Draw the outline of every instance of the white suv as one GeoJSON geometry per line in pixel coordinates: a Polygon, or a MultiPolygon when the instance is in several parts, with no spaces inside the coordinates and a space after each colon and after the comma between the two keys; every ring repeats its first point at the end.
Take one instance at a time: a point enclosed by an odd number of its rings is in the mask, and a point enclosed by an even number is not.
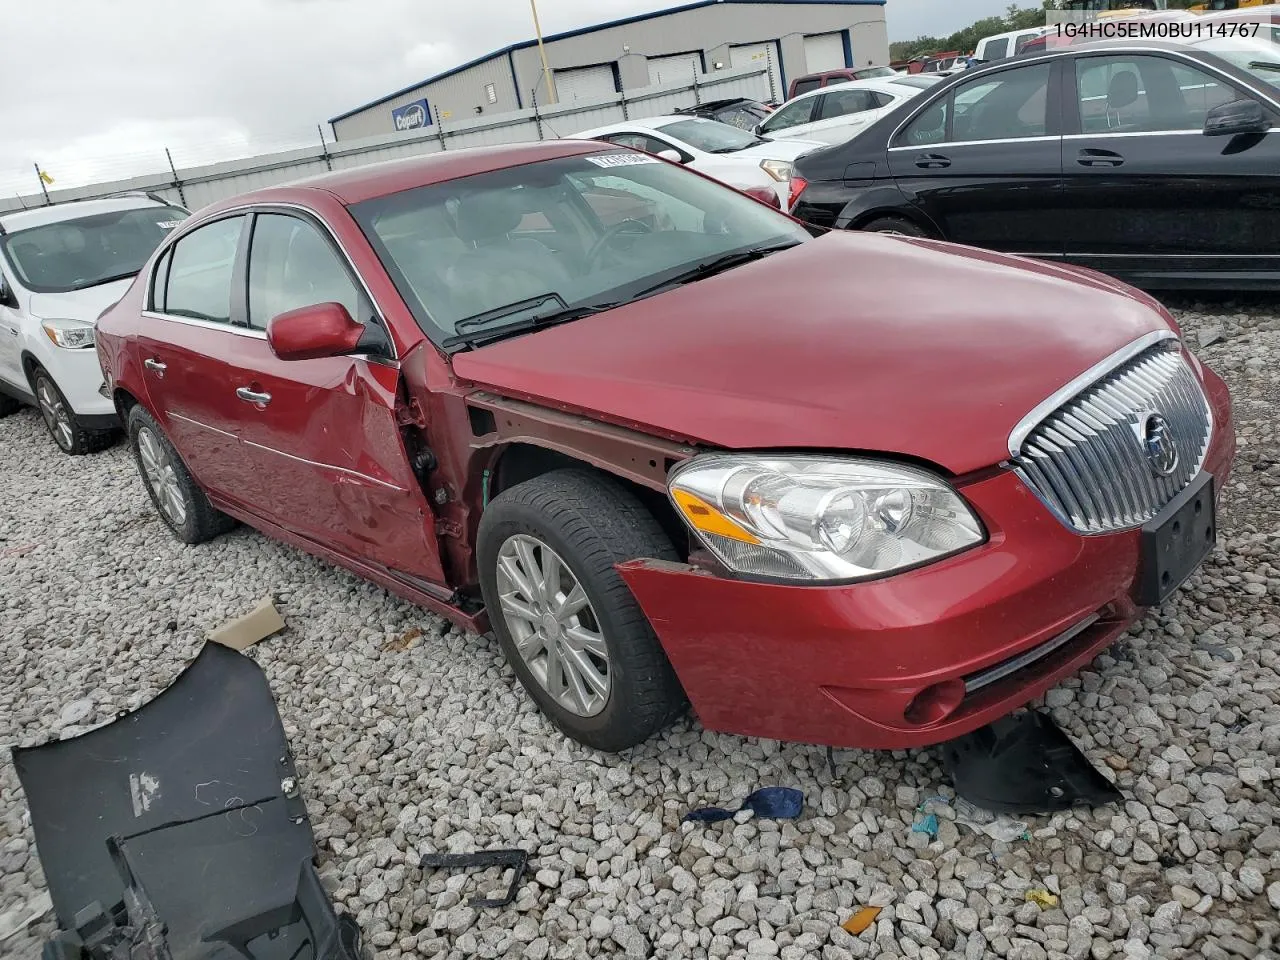
{"type": "Polygon", "coordinates": [[[86,454],[102,449],[112,443],[119,425],[112,399],[99,392],[104,383],[95,346],[96,318],[125,293],[135,275],[166,234],[190,214],[154,195],[133,194],[116,197],[58,204],[0,215],[0,415],[12,413],[24,402],[38,407],[55,442],[67,454],[86,454]]]}

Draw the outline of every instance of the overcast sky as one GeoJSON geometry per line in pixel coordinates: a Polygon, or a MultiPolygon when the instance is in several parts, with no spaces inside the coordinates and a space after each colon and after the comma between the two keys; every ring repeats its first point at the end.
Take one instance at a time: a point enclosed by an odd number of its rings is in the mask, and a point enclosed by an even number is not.
{"type": "MultiPolygon", "coordinates": [[[[318,137],[314,126],[331,116],[494,49],[533,35],[528,0],[37,0],[0,0],[5,8],[0,30],[5,42],[0,58],[0,191],[38,190],[32,163],[38,161],[60,187],[151,172],[165,167],[164,146],[171,148],[177,167],[264,151],[318,137]]],[[[944,36],[980,18],[1003,12],[1009,0],[888,0],[886,12],[891,40],[910,39],[923,34],[944,36]]],[[[677,0],[538,0],[544,34],[610,19],[676,5],[677,0]]]]}

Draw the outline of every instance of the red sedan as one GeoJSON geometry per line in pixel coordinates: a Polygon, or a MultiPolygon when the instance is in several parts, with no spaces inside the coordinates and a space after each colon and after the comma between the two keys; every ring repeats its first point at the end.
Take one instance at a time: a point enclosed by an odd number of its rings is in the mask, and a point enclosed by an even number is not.
{"type": "Polygon", "coordinates": [[[1021,706],[1104,650],[1145,608],[1162,602],[1200,563],[1216,539],[1215,505],[1235,448],[1226,386],[1183,346],[1174,320],[1154,299],[1099,274],[930,241],[814,229],[678,165],[606,144],[560,141],[444,154],[343,172],[222,202],[195,214],[165,240],[125,297],[100,320],[97,341],[108,389],[125,423],[145,486],[166,524],[186,543],[206,541],[238,520],[345,567],[470,629],[493,628],[515,673],[544,712],[573,739],[612,751],[644,741],[690,703],[709,729],[851,747],[901,748],[952,739],[1021,706]]]}

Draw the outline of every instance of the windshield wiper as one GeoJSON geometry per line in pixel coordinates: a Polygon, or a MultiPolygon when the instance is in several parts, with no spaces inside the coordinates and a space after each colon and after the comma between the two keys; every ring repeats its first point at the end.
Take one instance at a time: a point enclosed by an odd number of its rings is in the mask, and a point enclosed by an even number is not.
{"type": "Polygon", "coordinates": [[[79,281],[73,285],[70,289],[75,290],[81,290],[133,277],[137,274],[138,270],[134,270],[125,273],[84,281],[79,281]]]}
{"type": "Polygon", "coordinates": [[[732,268],[760,259],[771,254],[797,246],[802,241],[787,241],[787,242],[728,253],[703,262],[638,292],[632,299],[639,299],[670,287],[684,284],[709,277],[732,268]]]}
{"type": "Polygon", "coordinates": [[[478,342],[573,320],[605,311],[619,305],[615,302],[590,304],[571,308],[560,294],[553,292],[509,304],[459,320],[455,325],[454,335],[442,340],[442,346],[447,347],[463,344],[472,345],[478,342]],[[558,305],[559,309],[526,315],[548,304],[558,305]],[[495,323],[504,319],[511,322],[495,323]]]}
{"type": "Polygon", "coordinates": [[[1251,69],[1263,69],[1273,71],[1280,71],[1280,63],[1264,61],[1251,61],[1249,65],[1251,69]]]}
{"type": "Polygon", "coordinates": [[[738,146],[733,146],[723,147],[708,151],[708,153],[718,155],[736,152],[770,142],[764,138],[756,138],[755,140],[738,146]]]}

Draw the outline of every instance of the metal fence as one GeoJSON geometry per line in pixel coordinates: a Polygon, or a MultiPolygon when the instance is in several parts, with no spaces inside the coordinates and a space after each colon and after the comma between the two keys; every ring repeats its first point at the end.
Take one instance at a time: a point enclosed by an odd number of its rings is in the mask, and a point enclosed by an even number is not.
{"type": "Polygon", "coordinates": [[[382,161],[460,148],[563,138],[594,127],[626,120],[662,115],[711,100],[744,97],[760,100],[771,99],[768,67],[749,67],[693,75],[689,83],[666,83],[622,92],[606,97],[521,110],[474,120],[445,123],[415,131],[367,139],[322,143],[316,146],[198,167],[174,169],[171,174],[157,174],[49,192],[48,197],[40,194],[0,199],[0,213],[61,202],[102,197],[129,191],[147,191],[194,210],[219,200],[253,189],[289,182],[331,170],[351,168],[382,161]]]}

